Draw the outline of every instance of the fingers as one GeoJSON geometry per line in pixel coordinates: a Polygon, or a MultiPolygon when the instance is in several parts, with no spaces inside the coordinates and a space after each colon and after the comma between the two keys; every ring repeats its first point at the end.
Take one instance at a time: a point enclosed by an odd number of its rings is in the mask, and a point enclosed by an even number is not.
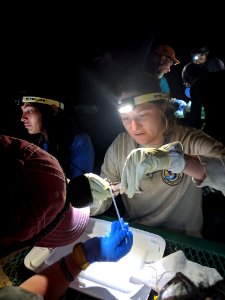
{"type": "Polygon", "coordinates": [[[91,173],[86,173],[85,175],[88,179],[91,186],[97,186],[98,190],[99,188],[104,189],[105,189],[109,188],[110,184],[105,180],[99,176],[95,174],[91,173]]]}
{"type": "Polygon", "coordinates": [[[168,151],[173,148],[174,149],[178,152],[181,153],[183,152],[183,146],[181,142],[177,141],[174,142],[166,144],[159,149],[162,149],[168,151]]]}
{"type": "Polygon", "coordinates": [[[129,225],[126,221],[125,223],[122,217],[121,220],[121,221],[123,225],[123,228],[128,231],[129,231],[129,225]]]}
{"type": "Polygon", "coordinates": [[[120,188],[121,184],[119,183],[115,184],[114,185],[112,184],[111,186],[114,196],[117,196],[119,194],[120,190],[120,188]]]}
{"type": "Polygon", "coordinates": [[[110,195],[108,195],[108,193],[104,190],[99,191],[95,190],[92,190],[93,200],[95,202],[101,202],[105,201],[108,197],[110,197],[110,195]]]}
{"type": "Polygon", "coordinates": [[[131,186],[127,191],[126,193],[128,197],[128,198],[132,198],[134,195],[135,191],[131,186]]]}
{"type": "Polygon", "coordinates": [[[135,176],[136,166],[131,164],[132,163],[126,163],[124,167],[121,180],[121,185],[120,192],[121,194],[126,193],[130,199],[131,198],[132,198],[135,192],[135,176]]]}
{"type": "MultiPolygon", "coordinates": [[[[126,224],[123,219],[124,218],[120,218],[120,220],[114,221],[112,222],[111,227],[110,237],[112,237],[114,235],[115,237],[120,235],[121,231],[125,231],[124,232],[126,236],[127,231],[129,230],[129,226],[127,222],[126,224]]],[[[122,235],[124,235],[123,233],[122,235]]]]}
{"type": "Polygon", "coordinates": [[[120,220],[113,221],[111,225],[111,232],[112,234],[118,232],[116,231],[121,231],[119,230],[124,229],[128,231],[129,229],[129,225],[126,221],[125,223],[123,218],[120,218],[120,220]],[[122,227],[121,225],[122,223],[122,227]]]}
{"type": "Polygon", "coordinates": [[[101,189],[105,189],[109,188],[110,184],[106,181],[100,177],[92,177],[91,179],[94,183],[94,184],[100,188],[101,189]]]}
{"type": "Polygon", "coordinates": [[[133,235],[132,231],[129,230],[127,233],[126,239],[125,240],[126,244],[126,248],[129,249],[132,247],[133,243],[133,235]]]}
{"type": "MultiPolygon", "coordinates": [[[[128,242],[127,237],[129,237],[131,239],[133,236],[132,231],[131,233],[131,229],[130,231],[129,228],[128,224],[126,225],[125,226],[123,230],[120,225],[120,230],[115,233],[114,234],[114,240],[115,244],[119,246],[119,245],[123,245],[127,243],[128,242]]],[[[129,242],[130,244],[130,239],[129,242]]]]}
{"type": "Polygon", "coordinates": [[[127,183],[127,175],[125,170],[123,170],[121,181],[120,189],[120,193],[122,194],[126,192],[128,186],[127,183]]]}
{"type": "Polygon", "coordinates": [[[117,221],[113,221],[111,225],[111,229],[110,236],[114,234],[121,229],[121,225],[119,220],[117,221]]]}
{"type": "Polygon", "coordinates": [[[123,256],[127,254],[131,249],[133,244],[133,235],[132,231],[129,230],[126,234],[126,236],[122,239],[121,240],[119,244],[118,243],[118,247],[122,250],[120,250],[123,254],[123,256]]]}

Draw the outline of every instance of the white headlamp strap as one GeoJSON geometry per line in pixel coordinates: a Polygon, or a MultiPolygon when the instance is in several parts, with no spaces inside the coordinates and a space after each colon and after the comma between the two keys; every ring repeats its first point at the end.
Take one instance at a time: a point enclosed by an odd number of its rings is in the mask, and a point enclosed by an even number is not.
{"type": "Polygon", "coordinates": [[[28,96],[24,96],[22,99],[23,104],[24,103],[26,102],[33,103],[38,103],[50,105],[54,105],[62,109],[63,111],[64,109],[64,104],[61,102],[55,100],[39,97],[28,96]]]}
{"type": "Polygon", "coordinates": [[[147,94],[135,97],[132,97],[121,100],[118,101],[119,108],[118,109],[120,113],[125,113],[129,112],[133,110],[134,106],[145,103],[150,102],[161,100],[171,101],[170,100],[170,98],[168,94],[164,93],[150,93],[148,94],[147,94]]]}
{"type": "Polygon", "coordinates": [[[142,96],[133,97],[134,101],[134,104],[137,105],[147,102],[155,101],[160,100],[170,100],[170,98],[168,94],[164,93],[148,93],[150,94],[140,95],[142,96]]]}

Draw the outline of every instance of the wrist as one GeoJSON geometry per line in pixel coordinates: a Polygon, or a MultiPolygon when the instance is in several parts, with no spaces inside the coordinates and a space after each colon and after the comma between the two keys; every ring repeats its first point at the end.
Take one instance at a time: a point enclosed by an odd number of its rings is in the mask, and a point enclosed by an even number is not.
{"type": "Polygon", "coordinates": [[[196,180],[200,182],[203,182],[206,178],[206,174],[204,166],[199,159],[199,157],[197,156],[185,155],[186,159],[186,163],[184,171],[185,174],[192,177],[196,180]]]}
{"type": "Polygon", "coordinates": [[[83,252],[85,256],[90,264],[95,262],[102,261],[101,257],[102,251],[101,242],[103,238],[104,237],[94,237],[90,239],[89,239],[83,243],[82,248],[83,246],[83,252]]]}
{"type": "Polygon", "coordinates": [[[184,169],[186,164],[186,161],[183,156],[179,156],[181,157],[172,158],[171,161],[171,165],[168,169],[168,170],[173,172],[174,173],[179,173],[183,172],[184,169]]]}
{"type": "Polygon", "coordinates": [[[168,170],[173,172],[174,173],[179,173],[183,172],[184,169],[186,164],[186,160],[183,153],[181,152],[179,152],[172,148],[172,149],[169,150],[169,154],[171,163],[170,168],[169,166],[168,170]]]}
{"type": "Polygon", "coordinates": [[[85,244],[81,243],[77,243],[73,248],[72,256],[75,263],[81,270],[85,270],[90,265],[90,261],[87,259],[83,246],[85,244]]]}

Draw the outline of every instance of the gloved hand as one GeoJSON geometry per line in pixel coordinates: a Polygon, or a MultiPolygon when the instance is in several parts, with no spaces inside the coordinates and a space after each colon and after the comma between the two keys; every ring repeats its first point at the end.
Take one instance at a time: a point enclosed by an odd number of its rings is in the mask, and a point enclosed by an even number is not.
{"type": "Polygon", "coordinates": [[[126,193],[130,199],[133,197],[134,193],[139,191],[139,187],[140,181],[144,175],[161,170],[165,169],[173,172],[178,173],[182,172],[185,166],[185,162],[183,152],[183,146],[179,141],[167,144],[159,148],[138,148],[131,151],[127,158],[123,169],[121,181],[120,193],[126,193]]]}
{"type": "Polygon", "coordinates": [[[190,99],[191,97],[190,91],[190,87],[185,87],[185,91],[184,92],[186,96],[186,97],[190,99]]]}
{"type": "Polygon", "coordinates": [[[86,174],[78,176],[70,180],[67,190],[67,197],[72,205],[75,207],[82,207],[92,205],[96,203],[104,201],[109,197],[111,196],[109,189],[110,184],[105,180],[99,176],[95,174],[91,173],[86,173],[86,174]]]}
{"type": "Polygon", "coordinates": [[[175,98],[171,98],[171,102],[177,104],[178,106],[177,110],[175,112],[175,116],[178,118],[184,118],[186,113],[187,112],[189,108],[187,103],[183,100],[175,98]]]}
{"type": "Polygon", "coordinates": [[[124,223],[123,219],[121,219],[123,226],[123,230],[119,221],[113,221],[111,227],[111,231],[108,236],[100,237],[95,237],[88,240],[83,243],[83,250],[85,255],[87,259],[90,263],[97,262],[115,262],[119,260],[124,256],[129,253],[133,244],[133,234],[129,227],[127,223],[124,223]]]}
{"type": "Polygon", "coordinates": [[[111,195],[109,189],[110,185],[108,182],[99,176],[95,174],[91,173],[87,173],[83,175],[87,176],[85,177],[88,179],[92,194],[93,199],[93,203],[97,202],[101,202],[112,196],[111,195]]]}

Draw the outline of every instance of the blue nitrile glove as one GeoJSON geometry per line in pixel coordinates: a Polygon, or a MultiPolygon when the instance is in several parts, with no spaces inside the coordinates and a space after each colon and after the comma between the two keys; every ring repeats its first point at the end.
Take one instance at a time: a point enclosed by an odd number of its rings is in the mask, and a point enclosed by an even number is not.
{"type": "Polygon", "coordinates": [[[122,229],[119,221],[112,222],[111,228],[111,232],[107,236],[101,237],[95,237],[88,240],[83,243],[83,250],[85,255],[87,259],[90,263],[97,262],[115,262],[119,260],[124,256],[129,253],[133,244],[133,234],[126,222],[125,224],[122,218],[121,220],[124,229],[122,229]]]}
{"type": "Polygon", "coordinates": [[[186,111],[187,103],[183,100],[175,98],[171,98],[171,102],[174,103],[178,104],[179,106],[175,113],[175,116],[178,118],[184,118],[186,111]]]}
{"type": "Polygon", "coordinates": [[[186,97],[190,99],[191,98],[190,91],[190,87],[185,87],[185,91],[184,92],[186,96],[186,97]]]}

